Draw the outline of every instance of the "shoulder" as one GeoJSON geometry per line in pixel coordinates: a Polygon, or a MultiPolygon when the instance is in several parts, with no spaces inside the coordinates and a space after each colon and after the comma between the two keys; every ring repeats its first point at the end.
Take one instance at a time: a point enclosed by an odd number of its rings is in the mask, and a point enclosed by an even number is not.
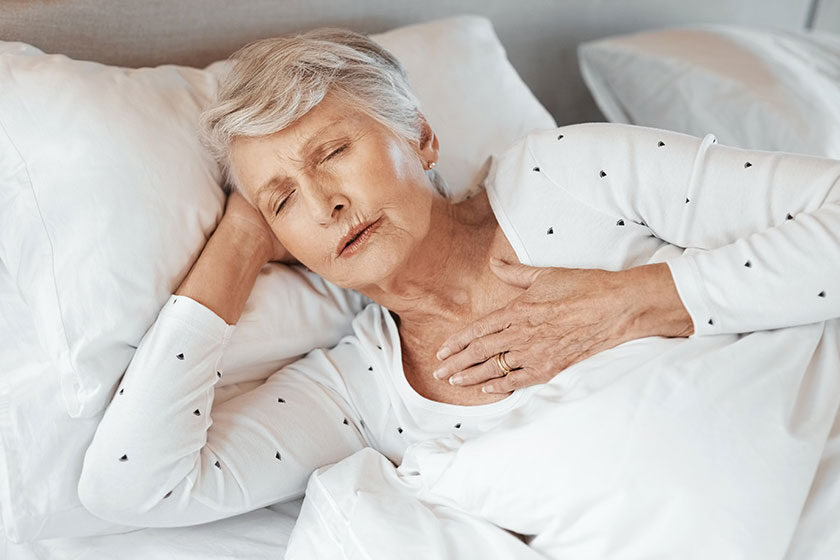
{"type": "Polygon", "coordinates": [[[396,324],[386,308],[372,301],[354,319],[352,324],[353,335],[346,339],[358,347],[360,351],[368,357],[381,359],[385,356],[397,351],[399,336],[396,324]]]}
{"type": "Polygon", "coordinates": [[[511,147],[518,145],[522,147],[530,147],[547,145],[551,146],[582,142],[587,142],[595,140],[602,140],[613,137],[636,134],[648,130],[657,130],[641,126],[618,123],[598,122],[588,122],[571,124],[557,127],[534,129],[513,143],[511,147]]]}
{"type": "Polygon", "coordinates": [[[590,122],[567,125],[550,129],[536,129],[520,139],[511,146],[519,145],[520,149],[526,148],[537,154],[544,154],[546,150],[553,152],[560,150],[568,152],[595,154],[607,151],[624,150],[631,147],[663,148],[667,141],[688,142],[696,142],[699,137],[663,129],[622,123],[590,122]]]}
{"type": "Polygon", "coordinates": [[[338,343],[331,347],[315,348],[304,357],[286,366],[287,369],[292,369],[325,385],[334,385],[337,380],[357,373],[361,364],[366,366],[373,360],[387,363],[390,357],[398,348],[395,342],[398,338],[396,327],[387,309],[375,303],[370,303],[352,320],[352,333],[341,338],[338,343]]]}
{"type": "Polygon", "coordinates": [[[604,208],[604,198],[621,198],[631,186],[643,187],[652,180],[678,176],[691,168],[698,148],[702,144],[716,143],[715,135],[709,134],[703,139],[691,135],[655,128],[617,123],[582,123],[545,130],[535,130],[521,140],[518,149],[520,162],[527,161],[533,171],[538,170],[543,177],[579,200],[604,208]]]}
{"type": "Polygon", "coordinates": [[[497,180],[501,176],[509,178],[513,175],[520,175],[524,172],[526,176],[528,171],[538,173],[549,167],[556,168],[558,163],[574,166],[581,156],[586,159],[598,158],[597,153],[604,149],[608,149],[623,137],[631,136],[643,130],[653,130],[635,126],[613,123],[581,123],[546,129],[536,129],[517,139],[501,152],[494,156],[488,175],[497,180]]]}

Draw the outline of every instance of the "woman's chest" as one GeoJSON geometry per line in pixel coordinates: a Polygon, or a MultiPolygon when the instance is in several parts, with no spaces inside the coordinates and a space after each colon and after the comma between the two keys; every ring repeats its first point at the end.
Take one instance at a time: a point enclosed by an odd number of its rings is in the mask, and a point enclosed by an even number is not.
{"type": "MultiPolygon", "coordinates": [[[[451,385],[447,379],[440,380],[434,377],[433,373],[439,366],[441,362],[436,358],[435,353],[450,333],[448,329],[442,328],[442,333],[420,338],[409,336],[401,337],[402,345],[402,363],[405,379],[414,391],[424,398],[438,402],[461,405],[480,405],[500,401],[508,394],[489,394],[482,391],[483,383],[465,386],[451,385]]],[[[494,365],[491,358],[489,365],[494,365]]],[[[475,366],[481,368],[487,366],[475,366]]]]}

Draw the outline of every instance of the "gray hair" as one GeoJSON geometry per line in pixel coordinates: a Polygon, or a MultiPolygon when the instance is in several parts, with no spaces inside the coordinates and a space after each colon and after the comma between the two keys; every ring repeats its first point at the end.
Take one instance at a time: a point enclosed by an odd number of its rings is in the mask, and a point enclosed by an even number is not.
{"type": "MultiPolygon", "coordinates": [[[[259,40],[243,47],[230,56],[235,63],[221,81],[215,102],[202,113],[200,120],[202,142],[221,165],[227,185],[242,190],[231,164],[230,146],[235,136],[253,137],[273,134],[292,124],[319,103],[328,92],[359,109],[409,142],[419,143],[422,118],[419,101],[411,89],[404,67],[390,52],[366,36],[345,29],[325,27],[300,34],[259,40]]],[[[429,175],[434,185],[440,191],[436,175],[429,175]]]]}

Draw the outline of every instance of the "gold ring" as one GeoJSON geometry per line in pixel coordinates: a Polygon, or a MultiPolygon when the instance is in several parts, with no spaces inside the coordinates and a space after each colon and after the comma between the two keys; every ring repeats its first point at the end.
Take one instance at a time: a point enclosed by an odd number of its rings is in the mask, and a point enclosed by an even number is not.
{"type": "Polygon", "coordinates": [[[514,369],[509,366],[504,357],[507,352],[503,352],[496,355],[496,362],[498,366],[502,372],[503,376],[507,376],[514,369]]]}

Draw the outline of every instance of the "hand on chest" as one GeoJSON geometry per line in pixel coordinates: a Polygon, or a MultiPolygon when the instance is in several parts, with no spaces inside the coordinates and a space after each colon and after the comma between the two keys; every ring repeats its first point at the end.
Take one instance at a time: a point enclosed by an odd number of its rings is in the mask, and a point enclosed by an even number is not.
{"type": "Polygon", "coordinates": [[[481,391],[481,384],[470,386],[459,386],[451,385],[447,381],[434,378],[432,373],[438,366],[440,362],[434,355],[436,350],[449,334],[448,330],[439,334],[435,333],[426,341],[407,339],[401,336],[403,348],[402,361],[403,368],[406,379],[413,389],[423,397],[434,401],[460,405],[478,405],[491,403],[507,398],[507,394],[486,394],[481,391]]]}

